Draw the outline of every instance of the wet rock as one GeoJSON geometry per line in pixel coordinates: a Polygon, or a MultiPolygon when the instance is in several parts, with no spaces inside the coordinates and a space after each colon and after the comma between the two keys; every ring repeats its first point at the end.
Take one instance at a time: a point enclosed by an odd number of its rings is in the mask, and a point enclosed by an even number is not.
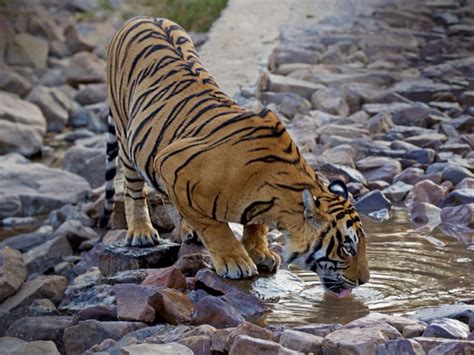
{"type": "Polygon", "coordinates": [[[447,138],[444,134],[436,133],[432,133],[430,134],[426,134],[409,137],[404,140],[407,142],[413,144],[422,148],[430,148],[436,150],[447,140],[447,138]]]}
{"type": "Polygon", "coordinates": [[[7,336],[16,337],[28,341],[49,340],[54,342],[57,346],[60,352],[64,352],[63,334],[65,329],[71,324],[71,316],[41,316],[39,317],[27,317],[19,319],[11,325],[5,335],[7,336]]]}
{"type": "Polygon", "coordinates": [[[430,116],[438,116],[443,117],[444,115],[439,111],[435,109],[420,105],[420,106],[411,107],[403,108],[395,112],[392,117],[393,122],[395,125],[408,126],[414,126],[427,128],[431,126],[430,121],[430,116]]]}
{"type": "Polygon", "coordinates": [[[100,83],[105,82],[106,66],[104,62],[91,53],[82,51],[72,56],[68,65],[63,69],[63,74],[67,83],[75,88],[80,84],[100,83]]]}
{"type": "Polygon", "coordinates": [[[438,307],[426,308],[416,311],[408,317],[426,322],[430,322],[439,318],[451,318],[461,320],[465,323],[469,323],[468,322],[470,315],[474,313],[474,305],[459,303],[458,304],[444,305],[438,307]]]}
{"type": "Polygon", "coordinates": [[[11,65],[28,66],[32,66],[36,68],[45,69],[47,66],[47,61],[49,46],[48,41],[40,37],[32,35],[28,33],[20,33],[15,36],[13,42],[8,49],[6,58],[6,62],[11,65]]]}
{"type": "Polygon", "coordinates": [[[368,193],[362,197],[356,202],[355,207],[360,213],[367,215],[371,214],[378,211],[385,210],[383,209],[390,211],[392,206],[391,202],[386,198],[382,192],[378,190],[375,190],[368,193]]]}
{"type": "Polygon", "coordinates": [[[427,327],[423,333],[423,337],[435,337],[455,339],[466,339],[469,334],[469,326],[464,323],[454,319],[446,318],[441,318],[432,321],[427,327]]]}
{"type": "Polygon", "coordinates": [[[334,115],[345,116],[349,116],[349,107],[343,98],[338,95],[332,91],[328,90],[318,90],[311,95],[311,102],[313,108],[334,115]]]}
{"type": "Polygon", "coordinates": [[[420,225],[424,225],[429,224],[430,226],[434,226],[438,225],[441,221],[440,216],[441,209],[429,203],[421,202],[413,205],[410,210],[411,220],[416,224],[420,225]]]}
{"type": "Polygon", "coordinates": [[[156,246],[146,248],[130,247],[125,246],[124,242],[120,242],[113,245],[106,246],[102,255],[100,255],[99,268],[104,275],[114,275],[116,272],[124,270],[130,270],[142,268],[158,268],[172,265],[176,261],[179,248],[179,244],[167,242],[165,239],[160,244],[156,246]]]}
{"type": "Polygon", "coordinates": [[[463,204],[467,204],[474,203],[474,191],[471,189],[458,189],[449,193],[446,197],[441,203],[441,207],[455,206],[456,205],[463,204]]]}
{"type": "Polygon", "coordinates": [[[408,194],[405,200],[405,204],[409,207],[413,206],[418,203],[423,202],[430,203],[434,205],[438,205],[442,202],[446,195],[447,189],[443,186],[436,184],[430,180],[422,180],[414,185],[412,189],[408,194]]]}
{"type": "Polygon", "coordinates": [[[421,345],[415,341],[410,339],[398,339],[394,340],[391,340],[385,343],[378,346],[376,352],[377,355],[396,355],[400,354],[413,355],[424,355],[425,353],[421,345]]]}
{"type": "Polygon", "coordinates": [[[388,325],[374,325],[361,328],[346,328],[334,331],[325,337],[322,343],[322,347],[323,353],[344,353],[367,354],[375,353],[378,346],[388,341],[401,338],[401,334],[394,328],[388,325]]]}
{"type": "Polygon", "coordinates": [[[173,343],[161,344],[141,344],[131,345],[124,347],[120,349],[120,355],[140,355],[147,354],[180,355],[193,355],[193,351],[189,348],[181,344],[172,342],[173,343]]]}
{"type": "Polygon", "coordinates": [[[138,321],[148,323],[152,323],[155,319],[155,313],[159,303],[157,288],[153,287],[149,287],[133,284],[118,284],[114,286],[117,302],[117,316],[119,320],[138,321]]]}
{"type": "Polygon", "coordinates": [[[57,264],[62,261],[64,256],[72,255],[73,251],[70,244],[65,236],[59,236],[50,240],[43,244],[37,246],[27,252],[24,256],[24,261],[29,274],[39,273],[43,273],[52,268],[57,264]]]}
{"type": "Polygon", "coordinates": [[[187,337],[179,341],[178,343],[187,347],[196,355],[212,355],[211,348],[211,340],[210,336],[206,335],[198,335],[194,336],[187,337]]]}
{"type": "Polygon", "coordinates": [[[330,333],[336,330],[342,329],[342,325],[337,323],[332,323],[330,324],[310,324],[294,327],[293,330],[307,333],[320,337],[324,337],[328,335],[330,333]]]}
{"type": "MultiPolygon", "coordinates": [[[[177,261],[174,265],[179,271],[186,276],[195,276],[197,272],[201,269],[209,269],[210,265],[208,264],[208,260],[200,253],[195,253],[193,254],[187,254],[181,255],[177,261]]],[[[180,250],[181,253],[181,247],[180,250]]]]}
{"type": "Polygon", "coordinates": [[[65,277],[53,275],[41,275],[33,279],[24,283],[17,293],[5,300],[0,306],[0,311],[11,311],[17,308],[30,305],[35,299],[46,298],[54,302],[59,302],[62,298],[67,285],[67,280],[65,277]]]}
{"type": "Polygon", "coordinates": [[[429,351],[429,354],[435,355],[438,354],[468,354],[474,352],[474,341],[467,342],[469,341],[443,341],[442,343],[436,346],[429,351]]]}
{"type": "Polygon", "coordinates": [[[227,292],[224,296],[220,297],[230,304],[241,313],[242,316],[247,320],[256,320],[269,310],[265,303],[252,294],[236,290],[236,291],[227,292]]]}
{"type": "Polygon", "coordinates": [[[272,341],[254,338],[246,335],[239,335],[234,342],[229,352],[229,355],[246,354],[254,353],[257,354],[264,354],[262,353],[285,355],[298,354],[298,352],[282,347],[281,345],[272,341]]]}
{"type": "Polygon", "coordinates": [[[394,177],[402,171],[402,168],[400,162],[394,159],[383,157],[368,157],[363,159],[356,162],[357,167],[360,172],[364,175],[367,180],[381,180],[389,182],[387,183],[392,183],[394,177]]]}
{"type": "Polygon", "coordinates": [[[286,116],[290,118],[298,114],[308,114],[311,107],[310,102],[306,99],[300,96],[290,92],[274,93],[270,92],[266,92],[261,94],[261,100],[266,103],[273,103],[277,105],[277,110],[282,113],[286,116]]]}
{"type": "Polygon", "coordinates": [[[7,67],[4,68],[0,67],[0,90],[4,90],[21,96],[25,96],[31,89],[32,85],[30,82],[14,71],[7,67]]]}
{"type": "Polygon", "coordinates": [[[426,165],[431,163],[435,160],[436,152],[432,149],[427,148],[423,149],[417,149],[411,150],[406,154],[406,158],[413,160],[420,164],[426,165]]]}
{"type": "Polygon", "coordinates": [[[449,227],[454,228],[461,226],[465,226],[467,227],[474,228],[474,202],[469,204],[452,207],[446,207],[441,210],[441,221],[444,225],[449,227]]]}
{"type": "Polygon", "coordinates": [[[158,291],[158,298],[159,304],[157,308],[157,313],[162,319],[168,323],[177,325],[175,324],[189,323],[194,315],[193,313],[194,307],[186,295],[174,289],[167,288],[163,288],[158,291]]]}
{"type": "Polygon", "coordinates": [[[268,74],[267,82],[263,85],[265,90],[269,91],[278,92],[291,92],[303,97],[309,101],[313,92],[320,89],[325,89],[324,85],[314,83],[307,81],[292,78],[273,74],[268,74]]]}
{"type": "Polygon", "coordinates": [[[450,181],[455,185],[459,183],[464,179],[466,178],[470,178],[474,177],[474,174],[473,174],[467,169],[460,166],[449,166],[442,170],[442,180],[445,181],[450,181]]]}
{"type": "Polygon", "coordinates": [[[54,342],[50,341],[39,341],[27,342],[21,339],[16,338],[12,337],[2,337],[0,340],[0,349],[2,350],[2,354],[6,355],[29,354],[59,355],[60,354],[54,342]]]}
{"type": "Polygon", "coordinates": [[[316,159],[317,163],[321,165],[328,164],[344,165],[354,169],[355,165],[354,160],[356,156],[356,151],[352,146],[348,145],[340,145],[335,147],[334,147],[324,151],[321,155],[317,156],[316,159]]]}
{"type": "Polygon", "coordinates": [[[4,241],[0,243],[0,249],[7,246],[22,252],[28,251],[34,247],[43,243],[50,239],[53,233],[52,227],[47,225],[39,228],[35,231],[30,233],[21,234],[14,236],[10,237],[4,241]]]}
{"type": "Polygon", "coordinates": [[[20,287],[21,287],[27,276],[27,271],[20,252],[7,246],[0,249],[0,302],[4,301],[8,297],[16,293],[20,287]]]}
{"type": "Polygon", "coordinates": [[[77,325],[81,321],[89,320],[91,319],[99,321],[118,321],[117,314],[117,306],[113,305],[101,305],[99,306],[94,306],[87,308],[83,309],[73,316],[72,323],[73,325],[77,325]]]}
{"type": "Polygon", "coordinates": [[[41,110],[47,121],[47,130],[55,132],[61,131],[65,126],[67,124],[69,113],[72,110],[73,104],[72,100],[61,90],[57,88],[51,88],[44,86],[35,86],[27,97],[27,100],[37,105],[41,110]]]}
{"type": "Polygon", "coordinates": [[[280,338],[279,343],[284,347],[304,353],[322,354],[321,344],[322,346],[323,337],[318,336],[303,332],[288,329],[283,332],[280,338]]]}
{"type": "Polygon", "coordinates": [[[231,305],[217,297],[210,296],[206,296],[198,302],[192,316],[192,324],[198,325],[203,324],[208,324],[218,328],[234,327],[245,321],[240,312],[231,305]]]}
{"type": "Polygon", "coordinates": [[[95,320],[84,320],[75,325],[70,326],[64,330],[64,341],[65,349],[68,354],[81,354],[92,346],[101,342],[106,339],[118,340],[129,333],[145,327],[145,323],[135,322],[128,322],[118,321],[102,322],[95,320]]]}
{"type": "Polygon", "coordinates": [[[383,189],[382,192],[392,203],[398,203],[402,202],[408,193],[412,189],[413,185],[407,184],[402,181],[398,181],[393,184],[383,189]]]}
{"type": "Polygon", "coordinates": [[[145,279],[141,284],[145,286],[164,287],[172,288],[180,290],[186,290],[186,278],[176,266],[171,266],[166,268],[156,269],[148,269],[147,275],[145,279]]]}
{"type": "Polygon", "coordinates": [[[82,178],[76,175],[56,169],[49,168],[41,164],[0,164],[0,188],[4,193],[0,198],[0,218],[15,216],[32,216],[40,214],[45,214],[59,208],[65,204],[78,202],[86,196],[90,189],[90,185],[82,178]],[[34,184],[30,183],[34,180],[34,184]]]}

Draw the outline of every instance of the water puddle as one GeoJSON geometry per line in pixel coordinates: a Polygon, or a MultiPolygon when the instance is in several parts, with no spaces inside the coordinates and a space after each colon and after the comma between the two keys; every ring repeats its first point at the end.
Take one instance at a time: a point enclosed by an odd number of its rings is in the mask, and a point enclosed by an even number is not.
{"type": "Polygon", "coordinates": [[[273,311],[266,316],[267,324],[284,323],[290,324],[347,322],[367,314],[371,311],[386,313],[402,314],[422,308],[474,299],[474,245],[462,243],[436,229],[424,235],[414,230],[405,211],[397,210],[389,221],[377,222],[365,219],[364,225],[368,238],[368,255],[371,272],[371,279],[369,283],[356,289],[351,297],[341,300],[325,294],[317,276],[311,272],[299,270],[292,271],[300,280],[285,276],[276,276],[274,289],[269,290],[270,281],[260,281],[253,284],[253,292],[267,301],[273,311]]]}

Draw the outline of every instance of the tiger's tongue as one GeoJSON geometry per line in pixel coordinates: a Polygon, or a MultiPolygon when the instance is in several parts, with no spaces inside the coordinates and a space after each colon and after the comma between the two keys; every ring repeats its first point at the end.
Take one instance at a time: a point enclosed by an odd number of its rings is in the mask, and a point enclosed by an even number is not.
{"type": "Polygon", "coordinates": [[[350,295],[352,291],[352,289],[343,289],[336,294],[337,298],[340,298],[341,299],[346,297],[350,295]]]}

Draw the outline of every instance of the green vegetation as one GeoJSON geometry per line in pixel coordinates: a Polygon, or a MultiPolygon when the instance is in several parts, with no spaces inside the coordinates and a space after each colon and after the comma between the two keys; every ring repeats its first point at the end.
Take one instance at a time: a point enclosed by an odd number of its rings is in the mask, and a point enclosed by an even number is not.
{"type": "Polygon", "coordinates": [[[209,30],[212,24],[219,16],[221,11],[226,7],[228,0],[126,0],[124,12],[126,18],[139,15],[168,18],[179,24],[185,29],[189,31],[203,32],[209,30]]]}

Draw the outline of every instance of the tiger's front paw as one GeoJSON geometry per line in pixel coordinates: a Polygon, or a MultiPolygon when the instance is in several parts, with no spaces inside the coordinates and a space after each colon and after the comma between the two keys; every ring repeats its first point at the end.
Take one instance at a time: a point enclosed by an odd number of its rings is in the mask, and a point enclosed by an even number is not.
{"type": "Polygon", "coordinates": [[[157,230],[150,225],[144,224],[138,227],[127,230],[126,242],[126,246],[127,245],[138,247],[146,247],[153,246],[159,244],[160,240],[159,235],[157,230]]]}
{"type": "Polygon", "coordinates": [[[213,263],[216,270],[217,274],[225,278],[236,279],[246,278],[254,276],[258,274],[257,268],[254,262],[245,254],[242,255],[236,254],[232,255],[229,255],[213,257],[213,263]]]}
{"type": "Polygon", "coordinates": [[[259,271],[273,273],[277,271],[279,267],[281,262],[281,258],[276,252],[272,251],[268,249],[262,250],[254,249],[248,252],[250,257],[256,264],[259,271]]]}

